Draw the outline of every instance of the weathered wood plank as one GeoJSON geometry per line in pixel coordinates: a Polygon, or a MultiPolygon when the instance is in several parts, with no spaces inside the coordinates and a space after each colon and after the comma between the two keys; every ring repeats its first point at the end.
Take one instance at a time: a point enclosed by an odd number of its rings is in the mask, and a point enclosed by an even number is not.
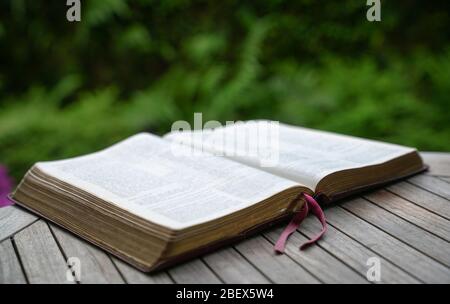
{"type": "Polygon", "coordinates": [[[418,186],[436,194],[446,199],[450,199],[450,188],[448,183],[436,177],[431,176],[429,175],[421,174],[408,179],[408,182],[418,186]]]}
{"type": "MultiPolygon", "coordinates": [[[[371,250],[330,225],[328,225],[328,229],[326,235],[320,240],[319,245],[352,268],[363,276],[366,277],[368,269],[367,262],[369,258],[378,257],[382,266],[382,274],[379,283],[383,283],[396,284],[400,283],[405,284],[419,283],[421,282],[392,263],[371,250]]],[[[300,231],[310,237],[316,234],[321,228],[317,220],[312,217],[307,217],[300,228],[300,231]]],[[[331,212],[335,209],[330,209],[329,212],[331,212]]]]}
{"type": "MultiPolygon", "coordinates": [[[[365,195],[371,202],[360,203],[356,200],[326,211],[330,226],[326,235],[316,247],[311,247],[305,251],[298,251],[298,245],[304,241],[306,236],[311,236],[319,230],[318,223],[311,216],[307,218],[298,232],[293,235],[287,245],[286,255],[274,255],[273,244],[280,231],[280,227],[238,244],[235,249],[229,247],[192,261],[172,268],[165,272],[148,275],[137,270],[125,263],[107,255],[102,251],[57,228],[53,232],[66,255],[79,257],[82,263],[82,282],[121,282],[123,278],[130,283],[170,283],[174,281],[180,283],[251,283],[284,282],[288,283],[345,282],[363,282],[368,267],[365,263],[369,257],[380,257],[382,270],[381,283],[450,282],[450,269],[441,264],[449,265],[450,213],[450,156],[438,153],[425,153],[425,162],[431,165],[430,173],[416,176],[407,181],[391,185],[388,189],[365,195]],[[85,272],[85,254],[87,258],[89,272],[85,272]],[[82,253],[77,255],[71,252],[82,253]]],[[[28,275],[31,283],[67,283],[65,258],[46,223],[19,207],[14,206],[0,209],[0,282],[25,282],[28,275]],[[10,237],[16,233],[14,240],[23,265],[24,275],[10,237]]]]}
{"type": "Polygon", "coordinates": [[[150,274],[144,273],[136,269],[122,261],[114,257],[112,257],[113,262],[118,268],[125,279],[127,283],[134,284],[168,284],[173,283],[169,276],[166,272],[159,272],[150,274]]]}
{"type": "Polygon", "coordinates": [[[14,249],[10,239],[7,239],[0,243],[0,284],[22,284],[26,283],[26,279],[20,265],[20,263],[14,249]]]}
{"type": "Polygon", "coordinates": [[[406,182],[402,182],[389,186],[387,189],[392,192],[401,197],[411,202],[435,213],[449,220],[450,220],[450,201],[428,191],[414,185],[406,182]]]}
{"type": "Polygon", "coordinates": [[[251,283],[269,283],[270,281],[265,277],[253,266],[235,250],[231,247],[229,247],[210,254],[205,256],[204,260],[213,271],[226,283],[242,284],[251,283]]]}
{"type": "Polygon", "coordinates": [[[38,218],[24,209],[17,206],[7,206],[9,207],[0,208],[0,227],[1,225],[0,234],[0,241],[1,241],[11,236],[20,230],[35,222],[38,218]]]}
{"type": "Polygon", "coordinates": [[[449,176],[450,178],[450,153],[432,152],[421,152],[420,154],[422,157],[425,163],[429,165],[430,167],[428,172],[432,175],[449,176]]]}
{"type": "Polygon", "coordinates": [[[273,246],[271,243],[261,236],[257,236],[236,245],[236,249],[261,271],[272,281],[276,283],[317,283],[321,282],[308,272],[289,257],[286,255],[278,255],[274,253],[273,246]]]}
{"type": "Polygon", "coordinates": [[[340,205],[345,209],[356,215],[360,218],[368,222],[423,253],[428,255],[439,261],[448,267],[450,264],[450,245],[449,243],[395,215],[362,198],[358,198],[340,205]]]}
{"type": "Polygon", "coordinates": [[[27,278],[30,283],[71,283],[67,278],[66,274],[68,269],[65,259],[60,250],[47,225],[43,220],[40,220],[16,234],[14,238],[27,278]]]}
{"type": "Polygon", "coordinates": [[[450,177],[441,177],[443,176],[439,177],[439,179],[443,180],[449,183],[450,183],[450,177]]]}
{"type": "Polygon", "coordinates": [[[437,235],[446,241],[450,241],[450,221],[410,202],[392,193],[385,190],[381,190],[367,195],[364,197],[378,206],[385,209],[398,216],[432,233],[437,235]]]}
{"type": "Polygon", "coordinates": [[[91,245],[79,238],[64,230],[63,229],[51,224],[50,228],[53,232],[62,249],[68,258],[75,257],[79,259],[81,268],[80,283],[85,283],[89,284],[98,283],[124,283],[124,282],[116,268],[107,254],[97,247],[91,245]]]}
{"type": "MultiPolygon", "coordinates": [[[[339,283],[351,283],[364,284],[369,282],[366,279],[353,270],[319,246],[312,246],[305,250],[300,251],[298,247],[309,239],[297,232],[291,235],[285,249],[285,253],[300,264],[315,276],[325,283],[330,283],[334,284],[339,283]]],[[[268,239],[274,244],[283,230],[279,228],[265,234],[268,239]]]]}
{"type": "Polygon", "coordinates": [[[432,259],[381,230],[377,228],[340,207],[332,208],[334,212],[325,211],[327,219],[331,225],[343,232],[378,254],[414,276],[428,283],[450,283],[450,271],[447,267],[432,259]]]}
{"type": "Polygon", "coordinates": [[[189,284],[194,283],[207,284],[222,283],[220,279],[211,271],[201,259],[197,259],[181,264],[170,269],[168,271],[170,275],[175,281],[177,283],[189,284]]]}

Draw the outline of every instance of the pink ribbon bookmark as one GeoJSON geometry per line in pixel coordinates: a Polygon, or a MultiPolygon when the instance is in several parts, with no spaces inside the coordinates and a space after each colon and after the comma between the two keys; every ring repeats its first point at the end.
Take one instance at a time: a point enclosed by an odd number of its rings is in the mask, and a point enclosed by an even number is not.
{"type": "Polygon", "coordinates": [[[275,252],[280,253],[284,253],[284,251],[287,240],[291,234],[297,230],[303,220],[305,219],[309,212],[310,209],[314,215],[318,218],[322,226],[322,230],[315,236],[310,240],[306,242],[300,246],[300,250],[304,249],[310,245],[316,242],[323,236],[327,229],[326,220],[325,216],[322,209],[314,198],[307,194],[303,193],[306,201],[301,210],[297,213],[296,213],[291,221],[288,225],[283,231],[277,241],[274,247],[275,252]]]}

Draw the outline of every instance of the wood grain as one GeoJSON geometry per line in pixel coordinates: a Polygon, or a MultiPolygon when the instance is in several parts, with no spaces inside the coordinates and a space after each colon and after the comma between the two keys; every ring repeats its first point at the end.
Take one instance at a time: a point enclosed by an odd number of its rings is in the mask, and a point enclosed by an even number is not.
{"type": "Polygon", "coordinates": [[[30,283],[74,283],[67,280],[66,272],[69,269],[63,256],[54,238],[47,225],[44,221],[40,220],[13,236],[16,244],[26,275],[30,283]]]}
{"type": "Polygon", "coordinates": [[[186,284],[195,283],[206,284],[223,283],[206,265],[201,259],[197,259],[174,267],[168,271],[170,275],[175,281],[177,283],[181,283],[186,284]]]}
{"type": "Polygon", "coordinates": [[[314,246],[300,252],[297,247],[320,230],[320,224],[310,215],[288,241],[285,255],[276,255],[273,251],[273,245],[283,227],[279,226],[247,240],[160,272],[149,274],[143,273],[62,229],[47,223],[18,206],[0,208],[0,283],[70,283],[65,276],[67,271],[66,256],[78,257],[82,264],[81,283],[267,283],[366,283],[367,260],[372,257],[380,258],[381,265],[381,283],[450,283],[450,172],[450,153],[420,153],[431,167],[427,173],[415,176],[405,181],[389,185],[386,189],[364,194],[364,198],[354,199],[329,208],[325,210],[329,226],[327,234],[314,246]]]}
{"type": "MultiPolygon", "coordinates": [[[[298,247],[309,239],[297,232],[291,235],[287,244],[285,254],[286,254],[301,265],[320,280],[325,283],[351,283],[364,284],[369,282],[366,279],[349,267],[319,246],[312,246],[304,250],[300,251],[298,247]]],[[[283,230],[279,228],[265,234],[270,241],[274,244],[283,230]]]]}
{"type": "Polygon", "coordinates": [[[112,261],[117,267],[127,283],[134,284],[169,284],[173,282],[169,276],[166,272],[160,272],[149,274],[140,271],[136,269],[122,261],[112,256],[112,261]]]}
{"type": "Polygon", "coordinates": [[[255,283],[253,284],[269,283],[270,281],[234,249],[231,246],[230,248],[226,248],[210,254],[204,257],[204,260],[208,265],[225,283],[242,284],[255,283]]]}
{"type": "Polygon", "coordinates": [[[26,279],[20,265],[20,263],[13,247],[13,245],[10,239],[6,239],[0,243],[0,284],[22,284],[26,283],[26,279]]]}
{"type": "Polygon", "coordinates": [[[327,220],[333,226],[373,251],[378,255],[383,257],[396,265],[408,273],[421,280],[428,283],[450,283],[450,270],[445,266],[431,258],[426,256],[420,252],[354,215],[340,207],[336,207],[332,212],[326,211],[327,220]]]}
{"type": "MultiPolygon", "coordinates": [[[[420,281],[404,271],[386,259],[382,257],[377,253],[338,230],[329,224],[326,235],[320,240],[319,245],[320,246],[332,254],[361,275],[366,277],[368,269],[367,262],[370,257],[378,257],[382,266],[382,275],[379,283],[400,284],[411,284],[420,283],[420,281]]],[[[300,231],[310,237],[316,234],[321,228],[320,224],[317,220],[310,216],[303,221],[300,231]]],[[[333,212],[334,208],[328,211],[333,212]]]]}
{"type": "Polygon", "coordinates": [[[440,179],[439,178],[424,174],[421,174],[408,179],[408,183],[409,182],[420,187],[440,196],[448,200],[450,199],[450,188],[447,182],[440,179]]]}
{"type": "Polygon", "coordinates": [[[16,233],[20,230],[28,226],[39,219],[34,215],[20,207],[16,206],[7,206],[9,207],[0,208],[0,241],[1,241],[11,236],[16,233]]]}
{"type": "Polygon", "coordinates": [[[450,221],[402,198],[392,193],[385,190],[381,190],[367,195],[364,197],[378,206],[410,222],[417,226],[438,236],[447,241],[450,241],[450,221]]]}
{"type": "Polygon", "coordinates": [[[386,189],[405,199],[413,203],[437,214],[437,215],[450,220],[450,201],[428,191],[414,185],[410,183],[405,182],[401,182],[390,186],[386,189]]]}
{"type": "Polygon", "coordinates": [[[75,257],[79,259],[81,263],[81,279],[80,283],[85,283],[89,284],[96,283],[124,283],[124,282],[116,268],[107,254],[100,249],[86,242],[63,229],[51,224],[50,227],[59,243],[67,258],[71,257],[75,257]]]}
{"type": "Polygon", "coordinates": [[[414,225],[371,203],[364,199],[361,198],[352,200],[342,205],[342,207],[361,218],[382,230],[388,234],[398,239],[425,254],[439,261],[448,267],[450,264],[450,246],[448,242],[439,238],[432,234],[414,225]]]}
{"type": "Polygon", "coordinates": [[[446,176],[450,177],[450,158],[449,153],[433,152],[421,152],[420,154],[422,157],[425,163],[430,166],[429,170],[429,174],[433,175],[446,176]]]}
{"type": "Polygon", "coordinates": [[[258,236],[242,242],[237,245],[236,248],[241,254],[261,271],[272,281],[276,283],[319,283],[320,281],[301,266],[286,255],[279,255],[274,253],[273,246],[271,243],[261,236],[258,236]]]}

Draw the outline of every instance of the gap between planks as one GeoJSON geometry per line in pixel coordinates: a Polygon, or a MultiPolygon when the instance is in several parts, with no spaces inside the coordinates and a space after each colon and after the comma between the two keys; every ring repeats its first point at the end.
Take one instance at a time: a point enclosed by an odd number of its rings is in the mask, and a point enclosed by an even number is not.
{"type": "Polygon", "coordinates": [[[450,266],[450,248],[448,242],[418,227],[364,199],[360,198],[347,202],[340,207],[347,211],[403,243],[411,247],[446,267],[450,266]]]}
{"type": "Polygon", "coordinates": [[[423,254],[415,249],[361,218],[353,214],[341,207],[336,207],[325,210],[328,223],[340,231],[391,262],[398,267],[422,281],[429,282],[450,282],[450,273],[447,267],[423,254]]]}

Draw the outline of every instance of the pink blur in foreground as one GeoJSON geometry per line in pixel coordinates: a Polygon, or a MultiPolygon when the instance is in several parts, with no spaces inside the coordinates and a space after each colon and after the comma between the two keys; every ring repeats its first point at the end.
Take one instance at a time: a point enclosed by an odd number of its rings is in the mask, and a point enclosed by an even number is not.
{"type": "Polygon", "coordinates": [[[12,192],[13,186],[13,182],[11,178],[9,177],[8,172],[6,167],[2,165],[0,165],[0,208],[12,205],[13,203],[8,197],[8,195],[12,192]]]}

